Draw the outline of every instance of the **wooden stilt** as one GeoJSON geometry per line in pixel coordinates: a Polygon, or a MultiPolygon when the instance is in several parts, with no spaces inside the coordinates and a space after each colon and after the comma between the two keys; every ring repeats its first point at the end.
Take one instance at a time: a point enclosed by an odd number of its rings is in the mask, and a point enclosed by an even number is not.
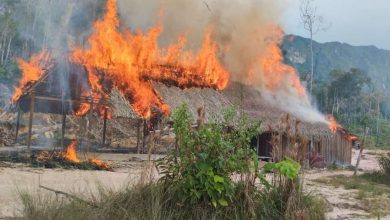
{"type": "Polygon", "coordinates": [[[105,145],[106,137],[107,121],[107,111],[108,111],[106,107],[104,110],[104,115],[103,130],[103,135],[102,144],[105,145]]]}
{"type": "Polygon", "coordinates": [[[256,146],[257,146],[256,150],[257,156],[260,156],[259,151],[259,149],[260,145],[259,147],[260,143],[260,136],[258,133],[257,137],[257,141],[256,146]]]}
{"type": "Polygon", "coordinates": [[[137,154],[140,154],[140,135],[141,131],[140,133],[141,122],[138,118],[137,120],[137,154]]]}
{"type": "Polygon", "coordinates": [[[31,98],[30,109],[29,122],[28,139],[28,149],[30,149],[32,142],[32,129],[33,117],[35,105],[35,94],[33,93],[31,93],[31,98]]]}
{"type": "Polygon", "coordinates": [[[62,125],[61,140],[61,146],[63,150],[65,150],[65,146],[66,147],[64,142],[65,138],[66,126],[66,116],[65,111],[63,111],[62,116],[62,125]]]}
{"type": "Polygon", "coordinates": [[[18,136],[20,124],[20,120],[21,110],[19,104],[18,107],[16,122],[16,129],[15,138],[15,142],[16,144],[18,140],[18,136]]]}
{"type": "Polygon", "coordinates": [[[144,153],[145,151],[146,140],[147,134],[147,124],[145,118],[143,121],[143,135],[142,148],[142,152],[140,153],[144,153]]]}

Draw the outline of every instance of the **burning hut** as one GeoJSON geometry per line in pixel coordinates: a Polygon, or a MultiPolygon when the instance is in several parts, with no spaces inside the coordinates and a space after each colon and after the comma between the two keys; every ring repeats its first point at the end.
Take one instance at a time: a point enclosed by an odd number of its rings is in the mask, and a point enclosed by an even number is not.
{"type": "MultiPolygon", "coordinates": [[[[203,107],[208,115],[221,115],[221,109],[225,106],[236,105],[254,120],[263,121],[263,132],[253,142],[260,156],[266,158],[271,156],[270,139],[277,133],[282,146],[291,147],[284,144],[284,132],[275,123],[286,113],[268,105],[261,99],[262,94],[248,86],[239,86],[233,82],[226,90],[231,74],[220,59],[220,46],[212,36],[212,29],[205,29],[203,42],[197,52],[187,48],[185,38],[179,38],[176,42],[163,47],[158,45],[158,38],[163,28],[158,24],[145,32],[128,30],[121,31],[115,0],[108,0],[104,16],[94,23],[92,33],[88,40],[88,46],[83,45],[73,48],[69,55],[63,59],[71,64],[53,66],[53,62],[46,62],[51,57],[44,51],[31,58],[29,62],[19,61],[19,65],[23,71],[23,76],[13,98],[13,101],[21,112],[30,112],[28,145],[31,145],[31,126],[34,112],[62,114],[62,143],[65,135],[66,114],[81,116],[93,111],[104,118],[103,141],[104,144],[108,117],[123,117],[135,119],[138,141],[142,122],[144,140],[149,129],[156,129],[163,116],[168,117],[171,110],[185,101],[195,115],[198,107],[203,107]]],[[[274,39],[268,43],[262,54],[254,60],[258,60],[254,66],[245,66],[249,73],[242,73],[251,81],[250,85],[258,85],[276,94],[278,90],[283,90],[282,94],[290,94],[299,100],[308,101],[308,96],[294,68],[283,63],[283,55],[279,47],[283,34],[277,28],[274,39]]],[[[324,124],[313,124],[301,122],[294,128],[303,134],[308,143],[309,149],[322,154],[327,163],[334,163],[346,164],[350,163],[351,143],[348,139],[348,134],[336,126],[333,132],[324,124]]]]}
{"type": "MultiPolygon", "coordinates": [[[[319,162],[327,164],[350,165],[351,161],[353,141],[356,140],[356,136],[354,136],[344,129],[338,126],[334,131],[325,123],[311,123],[300,120],[281,110],[268,104],[262,97],[260,92],[254,88],[249,86],[245,86],[239,83],[232,82],[224,91],[217,91],[212,89],[192,88],[184,90],[173,86],[170,87],[160,83],[155,84],[154,87],[168,105],[175,108],[183,103],[187,104],[189,109],[193,115],[197,115],[197,111],[199,107],[204,108],[206,113],[206,122],[211,116],[222,118],[222,113],[223,109],[233,106],[238,106],[251,120],[261,122],[261,133],[256,136],[252,141],[252,146],[258,153],[259,159],[270,160],[274,156],[273,145],[281,146],[280,153],[284,153],[288,151],[291,146],[289,139],[288,133],[297,134],[302,138],[301,142],[305,147],[301,150],[302,157],[308,160],[313,165],[319,162]],[[273,142],[278,140],[278,144],[273,142]]],[[[117,111],[124,115],[134,115],[132,108],[123,106],[119,109],[112,110],[117,111]]],[[[121,102],[119,98],[116,102],[121,102]]],[[[120,107],[118,103],[114,105],[120,107]]]]}
{"type": "Polygon", "coordinates": [[[88,84],[85,71],[82,67],[78,65],[71,64],[67,66],[67,71],[66,71],[58,66],[51,65],[49,69],[43,69],[41,77],[35,81],[31,81],[22,88],[20,93],[16,93],[13,100],[18,110],[16,134],[16,139],[18,138],[19,122],[21,113],[29,112],[28,135],[28,148],[31,144],[32,128],[34,113],[46,113],[62,115],[62,123],[61,144],[64,148],[64,140],[66,124],[66,115],[74,115],[81,116],[86,114],[91,110],[96,111],[104,120],[103,136],[103,145],[105,141],[106,128],[107,120],[109,116],[109,102],[103,97],[97,98],[89,95],[85,92],[88,88],[88,84]]]}
{"type": "Polygon", "coordinates": [[[268,160],[275,156],[276,152],[272,152],[274,144],[281,148],[278,153],[279,157],[289,151],[289,148],[295,148],[294,144],[299,141],[303,144],[305,149],[301,149],[301,156],[313,163],[320,161],[326,164],[350,165],[351,161],[353,141],[357,138],[338,125],[333,129],[329,124],[317,122],[312,123],[296,118],[289,114],[281,110],[277,106],[273,106],[263,99],[260,91],[254,88],[233,83],[223,92],[230,102],[242,107],[241,108],[250,118],[261,122],[261,127],[262,133],[252,140],[252,145],[256,150],[260,159],[268,160]],[[297,137],[303,140],[296,140],[297,137]]]}

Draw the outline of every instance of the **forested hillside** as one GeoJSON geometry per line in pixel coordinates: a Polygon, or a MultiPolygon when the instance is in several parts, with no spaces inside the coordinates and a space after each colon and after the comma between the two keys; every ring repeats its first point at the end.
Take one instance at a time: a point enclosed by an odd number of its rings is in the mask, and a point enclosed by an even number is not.
{"type": "MultiPolygon", "coordinates": [[[[371,145],[382,146],[388,146],[387,139],[390,135],[390,127],[388,119],[390,115],[390,92],[387,88],[390,84],[390,51],[376,48],[375,46],[352,46],[344,43],[336,42],[323,43],[313,42],[314,60],[314,78],[313,95],[318,108],[325,113],[330,113],[336,116],[343,125],[359,135],[363,135],[364,126],[369,128],[368,133],[371,145]]],[[[295,67],[298,71],[303,81],[310,81],[310,52],[309,48],[310,40],[299,36],[291,35],[286,36],[282,46],[285,58],[285,62],[295,67]]]]}

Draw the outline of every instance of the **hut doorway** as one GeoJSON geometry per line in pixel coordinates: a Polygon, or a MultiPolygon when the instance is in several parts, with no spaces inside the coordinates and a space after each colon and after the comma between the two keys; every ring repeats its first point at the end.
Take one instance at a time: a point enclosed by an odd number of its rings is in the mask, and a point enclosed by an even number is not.
{"type": "Polygon", "coordinates": [[[270,142],[271,142],[272,137],[272,133],[270,132],[265,132],[263,133],[258,135],[252,138],[251,143],[251,147],[256,150],[258,156],[260,160],[271,161],[272,157],[272,146],[270,142]]]}

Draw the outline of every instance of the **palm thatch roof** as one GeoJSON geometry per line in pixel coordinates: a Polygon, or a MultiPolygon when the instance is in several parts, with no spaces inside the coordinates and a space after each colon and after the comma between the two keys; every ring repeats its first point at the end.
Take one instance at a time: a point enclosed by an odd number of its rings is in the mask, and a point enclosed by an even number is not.
{"type": "MultiPolygon", "coordinates": [[[[286,120],[290,122],[299,124],[299,128],[301,133],[308,136],[329,136],[333,135],[326,124],[322,123],[310,123],[292,116],[276,107],[272,106],[262,98],[260,91],[252,87],[233,82],[223,91],[218,91],[208,88],[198,88],[182,89],[175,87],[169,87],[160,83],[155,83],[154,87],[161,96],[164,101],[173,109],[184,103],[187,104],[192,114],[196,115],[198,107],[204,107],[206,114],[206,120],[212,116],[217,118],[222,118],[223,110],[229,107],[235,106],[241,112],[245,113],[251,120],[260,121],[262,124],[262,131],[269,131],[271,130],[276,131],[280,129],[280,126],[285,126],[286,120]]],[[[137,114],[133,111],[131,107],[118,91],[113,91],[111,98],[112,113],[114,117],[124,117],[137,118],[137,114]]]]}

